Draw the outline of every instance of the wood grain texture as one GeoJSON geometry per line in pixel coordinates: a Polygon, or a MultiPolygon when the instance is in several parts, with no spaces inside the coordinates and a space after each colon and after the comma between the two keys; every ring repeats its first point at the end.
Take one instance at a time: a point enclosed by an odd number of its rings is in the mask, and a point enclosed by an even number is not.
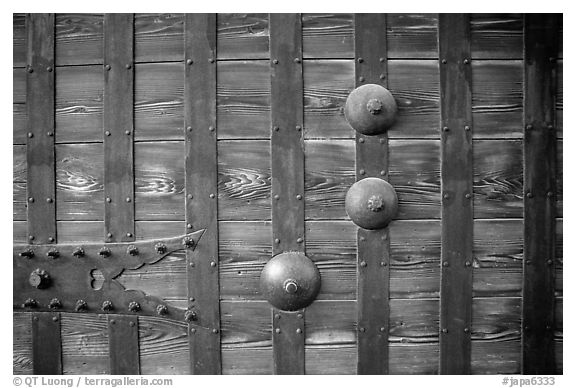
{"type": "Polygon", "coordinates": [[[268,14],[244,13],[227,14],[223,13],[217,15],[217,37],[218,59],[262,59],[269,58],[269,33],[268,14]]]}
{"type": "Polygon", "coordinates": [[[304,145],[304,150],[306,166],[305,173],[305,205],[306,219],[346,219],[347,217],[344,207],[344,202],[347,191],[355,181],[355,149],[354,140],[305,140],[304,145]]]}
{"type": "MultiPolygon", "coordinates": [[[[57,144],[56,149],[56,170],[57,220],[77,220],[100,221],[104,219],[104,176],[103,144],[57,144]]],[[[100,234],[104,233],[103,229],[100,234]]]]}
{"type": "Polygon", "coordinates": [[[136,141],[149,140],[183,140],[184,110],[184,69],[182,63],[156,63],[152,64],[136,64],[135,69],[134,122],[135,130],[134,135],[136,141]]]}
{"type": "Polygon", "coordinates": [[[556,125],[557,131],[556,135],[558,139],[563,138],[563,61],[558,59],[556,69],[557,78],[556,85],[556,125]]]}
{"type": "Polygon", "coordinates": [[[302,32],[303,54],[304,58],[354,58],[354,19],[353,14],[302,14],[302,32]]]}
{"type": "Polygon", "coordinates": [[[183,32],[184,18],[184,14],[134,14],[135,42],[135,62],[182,61],[184,54],[183,46],[184,42],[184,36],[183,32]]]}
{"type": "Polygon", "coordinates": [[[33,373],[32,366],[32,330],[30,313],[14,312],[12,324],[13,342],[12,348],[13,352],[13,374],[18,375],[27,375],[33,373]]]}
{"type": "Polygon", "coordinates": [[[220,220],[271,220],[271,215],[270,193],[271,187],[270,142],[263,140],[253,141],[220,141],[218,145],[218,203],[220,220]]]}
{"type": "Polygon", "coordinates": [[[521,59],[523,54],[523,19],[521,14],[470,14],[471,48],[472,58],[485,59],[521,59]]]}
{"type": "Polygon", "coordinates": [[[522,124],[523,104],[523,69],[521,60],[484,60],[472,62],[472,104],[473,134],[474,138],[523,138],[522,124]]]}
{"type": "Polygon", "coordinates": [[[26,129],[27,125],[27,108],[25,104],[13,104],[13,125],[12,140],[14,145],[26,144],[26,139],[27,133],[26,129]]]}
{"type": "Polygon", "coordinates": [[[13,47],[13,67],[24,67],[26,64],[26,52],[27,48],[26,35],[26,14],[21,14],[13,13],[12,31],[13,33],[12,37],[13,47]]]}
{"type": "Polygon", "coordinates": [[[27,237],[27,221],[13,221],[12,225],[13,241],[14,244],[22,243],[26,244],[28,240],[27,237]]]}
{"type": "MultiPolygon", "coordinates": [[[[82,314],[62,313],[62,332],[63,374],[90,374],[97,375],[109,373],[108,356],[109,358],[108,343],[108,334],[106,316],[98,314],[82,314]]],[[[97,236],[101,237],[101,233],[97,236]]]]}
{"type": "Polygon", "coordinates": [[[102,141],[104,78],[102,66],[73,66],[71,67],[57,67],[56,72],[56,142],[77,142],[102,141]]]}
{"type": "Polygon", "coordinates": [[[393,13],[387,14],[388,58],[438,58],[438,53],[437,49],[438,45],[437,35],[438,15],[434,14],[400,14],[393,13]]]}
{"type": "Polygon", "coordinates": [[[218,139],[260,138],[269,139],[271,130],[270,107],[270,64],[266,61],[227,61],[218,63],[217,70],[217,107],[218,139]]]}
{"type": "Polygon", "coordinates": [[[168,374],[172,375],[181,374],[189,374],[189,358],[187,328],[186,323],[165,320],[160,318],[148,317],[139,317],[140,359],[140,364],[141,374],[146,375],[151,375],[168,374]]]}
{"type": "Polygon", "coordinates": [[[12,152],[13,168],[13,221],[27,221],[27,198],[26,194],[27,190],[27,166],[26,145],[15,145],[12,152]]]}
{"type": "Polygon", "coordinates": [[[523,144],[521,140],[504,140],[500,141],[478,140],[473,142],[474,176],[474,218],[521,218],[523,214],[523,144]]]}
{"type": "Polygon", "coordinates": [[[556,207],[555,216],[561,218],[563,215],[563,164],[563,140],[561,139],[556,142],[556,207]]]}
{"type": "Polygon", "coordinates": [[[58,66],[69,65],[92,64],[99,64],[103,63],[103,52],[104,48],[103,35],[104,14],[79,14],[58,14],[56,17],[55,27],[56,31],[56,63],[58,66]]]}
{"type": "Polygon", "coordinates": [[[136,142],[134,146],[135,188],[135,210],[136,220],[184,220],[184,187],[185,183],[184,164],[185,147],[183,142],[150,142],[140,143],[136,142]]]}
{"type": "Polygon", "coordinates": [[[26,70],[23,68],[13,68],[13,82],[12,101],[14,104],[18,104],[26,103],[26,70]]]}

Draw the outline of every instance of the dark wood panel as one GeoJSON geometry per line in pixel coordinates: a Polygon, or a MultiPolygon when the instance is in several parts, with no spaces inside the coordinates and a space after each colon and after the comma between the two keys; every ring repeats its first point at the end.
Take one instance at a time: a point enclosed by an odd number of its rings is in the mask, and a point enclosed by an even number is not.
{"type": "Polygon", "coordinates": [[[182,63],[159,63],[157,64],[136,64],[135,69],[134,122],[135,130],[134,135],[136,140],[183,140],[184,108],[184,67],[182,63]]]}
{"type": "Polygon", "coordinates": [[[140,374],[139,356],[138,317],[136,316],[110,314],[107,316],[108,322],[109,356],[109,369],[111,375],[136,375],[140,374]]]}
{"type": "Polygon", "coordinates": [[[13,139],[13,144],[26,144],[27,128],[27,108],[25,104],[19,104],[13,104],[13,133],[12,131],[13,139]]]}
{"type": "Polygon", "coordinates": [[[78,14],[58,14],[56,17],[56,64],[60,66],[65,65],[92,64],[99,64],[103,63],[103,32],[104,18],[103,14],[90,14],[80,13],[78,14]]]}
{"type": "Polygon", "coordinates": [[[13,22],[12,26],[13,36],[12,34],[13,42],[13,67],[24,67],[26,64],[26,51],[27,47],[26,40],[26,15],[14,13],[13,16],[13,22]]]}
{"type": "Polygon", "coordinates": [[[474,176],[474,218],[523,218],[523,144],[521,140],[504,140],[500,141],[478,140],[473,142],[474,176]]]}
{"type": "Polygon", "coordinates": [[[73,67],[57,67],[56,72],[56,142],[102,141],[104,78],[102,66],[75,66],[73,67]]]}
{"type": "Polygon", "coordinates": [[[217,35],[218,59],[260,59],[269,58],[269,35],[268,14],[244,13],[226,14],[217,14],[217,35]]]}
{"type": "Polygon", "coordinates": [[[440,142],[433,140],[389,140],[389,172],[390,182],[394,187],[397,193],[399,201],[399,207],[396,219],[409,219],[440,218],[440,142]]]}
{"type": "Polygon", "coordinates": [[[184,220],[185,205],[184,200],[184,187],[185,183],[184,162],[185,148],[183,142],[149,142],[144,143],[135,143],[134,148],[135,182],[135,208],[136,220],[184,220]]]}
{"type": "Polygon", "coordinates": [[[140,359],[140,367],[142,375],[151,375],[168,374],[172,375],[181,374],[189,374],[189,358],[187,328],[186,323],[170,321],[158,318],[150,317],[139,317],[140,359]]]}
{"type": "Polygon", "coordinates": [[[303,54],[304,58],[353,58],[354,54],[354,14],[302,14],[302,36],[303,54]]]}
{"type": "Polygon", "coordinates": [[[218,145],[218,173],[219,177],[218,188],[219,220],[271,220],[270,198],[271,182],[270,151],[270,141],[220,141],[218,145]]]}
{"type": "Polygon", "coordinates": [[[471,49],[472,57],[484,59],[491,58],[514,58],[521,59],[523,54],[523,20],[521,14],[472,14],[470,17],[471,41],[471,49]]]}
{"type": "Polygon", "coordinates": [[[134,19],[135,37],[134,35],[135,51],[135,62],[183,61],[184,52],[183,48],[184,42],[184,36],[183,32],[184,18],[184,14],[176,14],[157,13],[153,14],[135,14],[134,19]]]}
{"type": "Polygon", "coordinates": [[[61,316],[59,312],[34,312],[31,314],[32,322],[32,358],[33,374],[38,375],[61,375],[63,372],[62,359],[61,333],[61,316]]]}
{"type": "Polygon", "coordinates": [[[327,141],[309,140],[305,141],[304,147],[306,168],[305,173],[305,203],[306,219],[346,219],[347,217],[344,207],[345,196],[349,188],[355,181],[355,141],[351,140],[335,140],[327,141]]]}
{"type": "MultiPolygon", "coordinates": [[[[108,329],[105,315],[95,314],[79,314],[63,313],[61,329],[62,333],[63,374],[89,374],[96,375],[109,373],[108,329]]],[[[102,237],[101,230],[97,237],[102,237]]]]}
{"type": "MultiPolygon", "coordinates": [[[[104,224],[103,219],[100,221],[61,221],[57,222],[57,226],[58,230],[60,243],[92,242],[104,242],[104,224]]],[[[174,234],[170,236],[174,237],[174,234]]]]}
{"type": "Polygon", "coordinates": [[[523,138],[522,124],[523,104],[523,69],[521,60],[485,60],[472,62],[472,104],[473,132],[474,138],[523,138]]]}
{"type": "Polygon", "coordinates": [[[229,62],[219,62],[217,68],[218,89],[217,94],[217,106],[218,138],[223,139],[246,138],[260,138],[269,139],[271,130],[270,111],[270,65],[268,61],[231,61],[229,62]]]}
{"type": "MultiPolygon", "coordinates": [[[[57,220],[82,220],[99,221],[104,219],[104,160],[103,156],[104,150],[102,144],[96,143],[92,144],[57,144],[56,149],[56,170],[57,220]]],[[[104,229],[99,234],[104,236],[104,229]]]]}
{"type": "Polygon", "coordinates": [[[435,14],[401,14],[391,13],[387,15],[388,58],[438,58],[438,41],[437,34],[438,16],[435,14]]]}
{"type": "Polygon", "coordinates": [[[27,190],[27,166],[26,145],[14,145],[12,154],[13,166],[13,201],[12,205],[13,211],[13,220],[18,221],[27,221],[27,198],[26,194],[27,190]]]}
{"type": "Polygon", "coordinates": [[[563,215],[563,165],[563,140],[559,139],[556,144],[556,209],[555,216],[561,218],[563,215]]]}
{"type": "Polygon", "coordinates": [[[13,339],[12,351],[13,349],[13,366],[12,373],[16,375],[24,375],[33,374],[32,365],[32,330],[30,313],[21,313],[15,312],[13,315],[12,327],[13,339]]]}

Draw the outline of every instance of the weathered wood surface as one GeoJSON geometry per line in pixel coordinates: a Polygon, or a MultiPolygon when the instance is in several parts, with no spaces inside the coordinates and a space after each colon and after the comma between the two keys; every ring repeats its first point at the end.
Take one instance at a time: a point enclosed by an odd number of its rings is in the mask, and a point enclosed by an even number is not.
{"type": "Polygon", "coordinates": [[[26,64],[26,52],[27,48],[26,35],[26,15],[14,13],[13,16],[13,67],[24,67],[26,64]]]}
{"type": "Polygon", "coordinates": [[[104,34],[103,30],[104,20],[104,14],[58,14],[56,17],[56,63],[58,66],[67,65],[92,64],[99,64],[103,63],[104,42],[104,34]]]}
{"type": "Polygon", "coordinates": [[[563,217],[563,141],[558,139],[556,146],[556,209],[555,213],[556,217],[563,217]]]}
{"type": "Polygon", "coordinates": [[[556,127],[557,131],[556,135],[558,139],[563,138],[563,60],[558,60],[556,67],[557,78],[556,85],[556,127]]]}
{"type": "Polygon", "coordinates": [[[183,47],[184,43],[184,14],[135,14],[134,19],[135,37],[134,35],[135,53],[135,62],[141,62],[183,61],[184,53],[183,47]]]}
{"type": "Polygon", "coordinates": [[[269,27],[268,14],[243,13],[237,14],[217,14],[217,37],[218,59],[264,59],[269,58],[269,27]]]}
{"type": "Polygon", "coordinates": [[[13,221],[27,221],[27,201],[26,197],[27,187],[27,180],[26,145],[14,145],[12,154],[13,162],[13,221]]]}
{"type": "Polygon", "coordinates": [[[29,313],[14,312],[12,324],[13,326],[13,374],[17,375],[28,374],[33,374],[32,365],[32,333],[31,318],[29,313]]]}
{"type": "Polygon", "coordinates": [[[27,119],[27,109],[26,104],[18,104],[13,104],[13,130],[12,134],[13,138],[13,145],[21,145],[26,144],[26,139],[27,131],[26,133],[27,119]]]}
{"type": "MultiPolygon", "coordinates": [[[[62,333],[63,374],[92,374],[97,375],[110,373],[109,364],[108,328],[106,315],[92,314],[81,314],[63,313],[61,329],[62,333]]],[[[101,239],[101,231],[98,235],[101,239]]]]}
{"type": "Polygon", "coordinates": [[[470,14],[471,48],[472,58],[485,59],[522,59],[523,51],[523,19],[521,14],[470,14]]]}
{"type": "Polygon", "coordinates": [[[169,321],[151,317],[139,317],[140,363],[141,374],[147,375],[170,374],[189,374],[189,367],[190,369],[187,329],[187,324],[180,322],[169,321]]]}

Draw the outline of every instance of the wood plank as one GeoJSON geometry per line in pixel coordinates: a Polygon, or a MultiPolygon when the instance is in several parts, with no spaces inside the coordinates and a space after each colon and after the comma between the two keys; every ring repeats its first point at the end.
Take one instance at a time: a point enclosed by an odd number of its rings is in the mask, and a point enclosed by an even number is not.
{"type": "Polygon", "coordinates": [[[26,15],[14,13],[13,16],[12,28],[13,36],[12,34],[13,44],[13,67],[26,67],[26,50],[27,52],[26,37],[27,34],[26,29],[26,15]]]}
{"type": "Polygon", "coordinates": [[[172,321],[153,317],[139,317],[140,359],[140,364],[141,374],[146,375],[158,375],[163,374],[176,375],[189,373],[189,356],[187,330],[187,326],[185,323],[172,321]]]}
{"type": "Polygon", "coordinates": [[[351,140],[305,140],[304,145],[304,151],[306,163],[305,178],[305,207],[306,219],[348,219],[344,207],[344,202],[347,191],[356,180],[355,171],[355,143],[351,140]]]}
{"type": "Polygon", "coordinates": [[[473,144],[474,176],[474,218],[521,218],[523,214],[523,164],[523,145],[521,140],[504,140],[500,141],[482,140],[475,140],[473,144]]]}
{"type": "Polygon", "coordinates": [[[185,219],[185,165],[184,161],[185,151],[185,142],[138,142],[134,144],[135,190],[135,220],[168,220],[179,221],[185,219]]]}
{"type": "Polygon", "coordinates": [[[558,139],[563,138],[563,61],[558,59],[556,70],[557,74],[556,89],[556,125],[557,133],[556,135],[558,139]]]}
{"type": "Polygon", "coordinates": [[[270,111],[270,64],[266,61],[227,61],[218,63],[217,70],[218,87],[217,94],[217,109],[218,135],[219,139],[228,139],[255,138],[269,139],[271,130],[270,111]]]}
{"type": "Polygon", "coordinates": [[[140,373],[139,357],[138,316],[107,314],[108,322],[109,350],[109,366],[110,374],[115,375],[136,375],[140,373]]]}
{"type": "Polygon", "coordinates": [[[182,61],[184,53],[183,49],[184,39],[184,14],[178,14],[155,13],[151,14],[135,14],[134,19],[134,24],[135,32],[134,39],[135,49],[134,54],[136,63],[137,62],[182,61]]]}
{"type": "MultiPolygon", "coordinates": [[[[102,144],[57,144],[56,149],[56,194],[58,198],[56,209],[57,220],[77,220],[100,221],[104,220],[104,157],[104,148],[102,144]]],[[[103,234],[104,229],[99,231],[99,235],[103,234]]]]}
{"type": "Polygon", "coordinates": [[[470,326],[472,318],[472,269],[473,231],[473,209],[472,205],[473,181],[472,136],[470,131],[472,123],[471,95],[470,42],[469,16],[441,14],[439,18],[439,55],[442,63],[440,73],[442,138],[441,148],[442,224],[442,237],[441,258],[442,264],[440,294],[440,374],[470,374],[470,326]]]}
{"type": "Polygon", "coordinates": [[[133,113],[134,97],[133,46],[134,22],[134,14],[105,14],[104,21],[104,118],[103,124],[104,136],[104,193],[105,197],[104,210],[105,233],[107,242],[121,242],[134,240],[134,221],[135,217],[134,200],[134,158],[133,143],[134,121],[133,113]]]}
{"type": "MultiPolygon", "coordinates": [[[[99,314],[82,314],[62,313],[62,322],[61,326],[62,336],[62,348],[63,370],[63,374],[89,374],[94,375],[109,374],[108,328],[106,316],[99,314]]],[[[97,234],[100,238],[101,233],[97,234]]]]}
{"type": "Polygon", "coordinates": [[[156,63],[154,64],[137,64],[135,68],[135,92],[134,120],[135,130],[134,135],[136,141],[149,140],[183,140],[184,108],[184,69],[182,63],[156,63]]]}
{"type": "Polygon", "coordinates": [[[353,14],[302,14],[302,38],[303,54],[304,58],[353,58],[354,54],[354,18],[353,14]]]}
{"type": "Polygon", "coordinates": [[[35,183],[27,186],[28,210],[27,212],[29,240],[34,243],[55,243],[57,238],[56,227],[54,138],[54,14],[27,14],[27,20],[28,44],[26,77],[27,115],[28,119],[27,160],[27,176],[26,181],[35,183]]]}
{"type": "Polygon", "coordinates": [[[26,160],[27,162],[26,146],[22,145],[15,145],[12,152],[13,170],[13,221],[27,221],[27,165],[26,160]]]}
{"type": "Polygon", "coordinates": [[[104,14],[88,14],[84,13],[74,14],[58,14],[56,17],[56,63],[58,66],[69,65],[94,64],[103,64],[104,41],[103,36],[104,14]]]}
{"type": "Polygon", "coordinates": [[[219,220],[271,220],[271,187],[270,142],[263,140],[249,141],[218,141],[218,148],[218,196],[219,220]]]}
{"type": "Polygon", "coordinates": [[[36,312],[31,314],[32,324],[32,358],[33,374],[38,375],[57,375],[62,374],[62,359],[61,336],[61,320],[60,313],[56,312],[36,312]]]}
{"type": "Polygon", "coordinates": [[[437,30],[438,18],[437,14],[411,14],[392,13],[387,14],[388,58],[438,58],[438,34],[437,30]]]}
{"type": "Polygon", "coordinates": [[[472,62],[472,115],[474,126],[474,138],[522,138],[523,134],[522,127],[523,101],[523,69],[521,60],[484,60],[472,62]]]}
{"type": "Polygon", "coordinates": [[[269,29],[268,14],[246,13],[223,13],[217,15],[217,35],[218,59],[264,59],[269,58],[269,29]]]}
{"type": "Polygon", "coordinates": [[[221,340],[220,331],[218,227],[218,153],[216,129],[216,97],[217,93],[216,44],[217,25],[216,14],[187,14],[185,21],[185,97],[186,155],[185,159],[186,221],[196,229],[205,229],[201,242],[193,254],[190,250],[185,251],[188,265],[188,308],[197,314],[197,321],[188,324],[190,359],[190,373],[195,374],[221,374],[222,365],[220,347],[221,340]]]}
{"type": "Polygon", "coordinates": [[[77,142],[102,141],[103,104],[104,92],[104,78],[102,66],[89,66],[57,67],[56,72],[56,142],[77,142]]]}
{"type": "Polygon", "coordinates": [[[13,130],[12,134],[13,138],[12,140],[14,145],[26,144],[27,130],[27,108],[25,104],[13,104],[13,130]]]}
{"type": "MultiPolygon", "coordinates": [[[[366,230],[359,228],[357,234],[357,275],[358,325],[357,343],[358,349],[357,374],[388,374],[389,355],[388,342],[389,323],[390,263],[390,245],[388,237],[389,229],[385,228],[378,230],[366,230]]],[[[355,28],[355,86],[358,87],[366,83],[378,84],[388,88],[387,51],[387,29],[386,16],[381,14],[370,15],[358,14],[354,16],[355,28]]],[[[365,136],[356,132],[356,180],[360,181],[366,177],[377,177],[389,181],[388,170],[389,149],[387,132],[377,136],[365,136]]]]}
{"type": "Polygon", "coordinates": [[[548,374],[556,372],[553,335],[554,319],[555,231],[556,159],[556,130],[554,130],[556,72],[554,59],[558,51],[558,20],[562,16],[555,14],[538,15],[527,14],[524,20],[525,37],[524,42],[524,75],[525,79],[524,112],[525,135],[524,142],[524,191],[525,195],[524,222],[525,259],[523,263],[522,364],[521,373],[532,374],[548,374]]]}
{"type": "Polygon", "coordinates": [[[26,244],[28,240],[27,235],[27,222],[25,221],[13,221],[12,225],[13,239],[13,244],[22,243],[26,244]]]}
{"type": "Polygon", "coordinates": [[[13,104],[20,103],[26,103],[27,96],[26,87],[26,81],[27,73],[25,68],[14,68],[13,71],[13,104]]]}
{"type": "Polygon", "coordinates": [[[470,14],[471,48],[472,58],[485,59],[507,58],[508,59],[521,59],[523,54],[523,19],[521,14],[470,14]]]}
{"type": "Polygon", "coordinates": [[[13,366],[12,373],[15,375],[27,375],[33,373],[32,364],[32,329],[30,313],[14,312],[12,324],[13,342],[12,348],[13,350],[13,366]]]}
{"type": "Polygon", "coordinates": [[[556,191],[557,189],[556,198],[556,209],[555,213],[556,217],[563,217],[563,163],[563,140],[559,139],[561,140],[557,140],[556,149],[556,191]]]}
{"type": "Polygon", "coordinates": [[[556,366],[556,374],[563,374],[563,298],[555,298],[555,320],[554,347],[556,366]]]}

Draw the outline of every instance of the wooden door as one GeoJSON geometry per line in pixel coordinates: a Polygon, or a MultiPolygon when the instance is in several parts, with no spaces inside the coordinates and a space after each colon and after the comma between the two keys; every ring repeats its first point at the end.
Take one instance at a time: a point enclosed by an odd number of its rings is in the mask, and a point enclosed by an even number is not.
{"type": "Polygon", "coordinates": [[[13,160],[14,272],[14,374],[76,374],[261,374],[284,373],[329,374],[431,374],[562,373],[562,20],[558,15],[314,14],[269,15],[265,14],[14,14],[13,160]],[[279,252],[301,250],[318,266],[322,282],[319,295],[309,307],[293,313],[274,310],[259,290],[259,275],[266,262],[279,252]],[[388,180],[398,192],[399,212],[387,229],[368,233],[355,226],[345,214],[344,199],[349,186],[368,175],[388,180]],[[387,134],[374,137],[358,135],[347,123],[342,110],[349,92],[365,83],[378,83],[392,91],[400,111],[396,122],[387,134]],[[114,266],[115,257],[130,258],[130,246],[139,250],[139,265],[114,266]],[[109,308],[98,298],[114,284],[109,308]]]}

